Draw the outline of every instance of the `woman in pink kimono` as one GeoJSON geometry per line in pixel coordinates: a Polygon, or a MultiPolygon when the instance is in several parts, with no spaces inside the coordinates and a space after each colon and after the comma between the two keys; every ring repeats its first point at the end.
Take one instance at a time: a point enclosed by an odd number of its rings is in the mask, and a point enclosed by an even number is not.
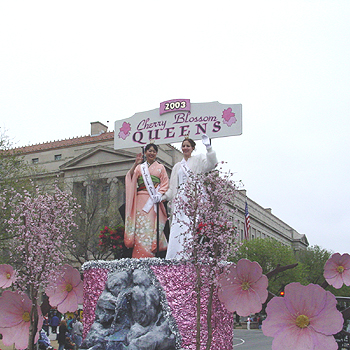
{"type": "Polygon", "coordinates": [[[158,148],[155,144],[148,144],[145,149],[146,162],[142,163],[142,157],[141,153],[137,155],[135,162],[127,174],[125,183],[126,191],[126,217],[124,241],[126,247],[133,248],[132,258],[137,258],[154,257],[157,250],[157,203],[159,203],[159,251],[163,251],[167,249],[167,242],[163,231],[167,218],[165,208],[161,201],[162,195],[167,191],[169,180],[164,166],[158,163],[156,159],[158,148]]]}

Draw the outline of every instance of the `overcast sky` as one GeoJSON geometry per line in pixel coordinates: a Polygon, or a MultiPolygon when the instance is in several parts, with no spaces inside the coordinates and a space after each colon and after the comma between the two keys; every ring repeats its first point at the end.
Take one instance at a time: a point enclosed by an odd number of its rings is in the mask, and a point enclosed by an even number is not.
{"type": "Polygon", "coordinates": [[[109,122],[111,131],[115,120],[127,118],[135,113],[157,108],[162,101],[178,98],[189,98],[194,103],[217,101],[221,103],[243,104],[243,135],[213,140],[213,145],[220,160],[226,161],[236,180],[242,180],[249,197],[264,207],[271,207],[274,214],[301,233],[305,233],[310,243],[339,253],[350,252],[350,143],[349,139],[350,123],[350,0],[284,1],[238,1],[234,0],[198,1],[73,1],[16,1],[0,0],[0,128],[19,146],[90,134],[91,121],[109,122]]]}

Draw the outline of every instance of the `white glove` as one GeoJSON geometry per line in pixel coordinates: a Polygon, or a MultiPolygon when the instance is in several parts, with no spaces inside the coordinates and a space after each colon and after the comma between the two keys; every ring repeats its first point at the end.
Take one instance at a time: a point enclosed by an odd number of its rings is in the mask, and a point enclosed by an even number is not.
{"type": "Polygon", "coordinates": [[[154,203],[158,203],[162,201],[162,194],[160,193],[156,193],[153,199],[154,203]]]}
{"type": "Polygon", "coordinates": [[[202,137],[202,143],[207,147],[205,148],[209,148],[211,146],[209,137],[205,134],[203,134],[202,137]]]}

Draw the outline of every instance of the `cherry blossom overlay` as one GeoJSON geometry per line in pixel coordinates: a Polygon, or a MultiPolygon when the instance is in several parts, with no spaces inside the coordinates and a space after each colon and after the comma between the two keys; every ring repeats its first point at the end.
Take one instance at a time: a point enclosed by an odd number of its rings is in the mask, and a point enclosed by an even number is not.
{"type": "Polygon", "coordinates": [[[328,284],[332,285],[335,289],[340,289],[344,284],[348,286],[350,285],[350,254],[346,253],[342,255],[338,253],[334,253],[329,259],[326,263],[324,269],[324,276],[328,284]]]}
{"type": "Polygon", "coordinates": [[[124,141],[130,134],[131,127],[130,123],[124,122],[123,123],[123,124],[118,135],[118,137],[123,139],[124,141]]]}
{"type": "Polygon", "coordinates": [[[78,308],[78,304],[83,304],[83,283],[81,279],[79,271],[66,263],[62,268],[63,273],[61,278],[60,278],[55,281],[51,281],[45,291],[49,298],[49,302],[51,306],[57,306],[58,311],[62,313],[71,312],[75,312],[78,308]]]}
{"type": "Polygon", "coordinates": [[[342,315],[336,308],[336,299],[333,294],[324,290],[320,285],[311,284],[304,286],[299,283],[291,283],[285,287],[285,297],[274,297],[268,304],[266,309],[267,317],[262,324],[262,328],[264,335],[274,337],[272,345],[272,350],[307,350],[338,350],[338,345],[332,335],[337,333],[343,328],[343,319],[342,315]]]}
{"type": "Polygon", "coordinates": [[[262,305],[266,300],[268,295],[267,289],[268,285],[268,280],[266,276],[262,274],[262,267],[256,262],[252,262],[246,259],[242,259],[238,261],[237,265],[231,265],[228,270],[221,274],[218,279],[218,284],[219,288],[218,295],[220,300],[231,313],[235,311],[241,316],[247,316],[254,313],[260,312],[262,305]]]}
{"type": "Polygon", "coordinates": [[[1,264],[0,267],[0,288],[6,288],[10,287],[15,280],[16,278],[16,272],[11,265],[3,264],[1,264]]]}
{"type": "Polygon", "coordinates": [[[232,125],[233,124],[237,122],[236,116],[235,118],[235,113],[232,112],[232,108],[228,108],[224,110],[222,116],[223,120],[223,124],[227,124],[230,128],[232,125]]]}
{"type": "MultiPolygon", "coordinates": [[[[30,321],[30,315],[32,302],[26,294],[21,294],[18,292],[4,291],[0,299],[0,333],[3,337],[2,341],[5,346],[12,346],[13,343],[16,349],[25,349],[28,345],[30,321]]],[[[38,325],[38,330],[42,328],[43,319],[39,306],[38,309],[39,318],[38,325]]],[[[35,339],[36,343],[39,337],[39,333],[37,332],[35,339]]]]}

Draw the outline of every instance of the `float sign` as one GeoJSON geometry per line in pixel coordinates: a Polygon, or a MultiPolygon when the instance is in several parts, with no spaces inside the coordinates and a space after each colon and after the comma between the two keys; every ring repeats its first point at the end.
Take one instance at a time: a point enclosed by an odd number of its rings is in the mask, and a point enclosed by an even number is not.
{"type": "Polygon", "coordinates": [[[195,140],[200,139],[203,133],[207,134],[209,138],[213,138],[242,135],[242,104],[222,104],[218,102],[198,103],[191,103],[189,99],[177,99],[168,101],[162,102],[159,108],[144,112],[136,113],[131,117],[126,119],[115,121],[114,149],[120,149],[136,147],[146,145],[152,140],[157,144],[161,144],[181,142],[187,136],[195,140]]]}

